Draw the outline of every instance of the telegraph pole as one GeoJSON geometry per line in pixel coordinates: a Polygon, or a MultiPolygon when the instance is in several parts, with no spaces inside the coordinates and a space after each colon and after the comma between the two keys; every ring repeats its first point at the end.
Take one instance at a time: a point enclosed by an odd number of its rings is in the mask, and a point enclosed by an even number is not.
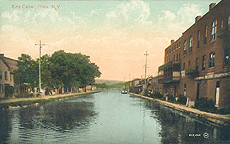
{"type": "Polygon", "coordinates": [[[40,65],[41,61],[40,63],[41,55],[41,51],[42,45],[46,45],[45,44],[41,44],[41,40],[40,39],[40,44],[36,44],[34,45],[39,45],[40,46],[39,51],[39,92],[42,92],[41,85],[41,67],[40,65]]]}
{"type": "Polygon", "coordinates": [[[147,87],[146,83],[147,83],[146,75],[147,71],[147,67],[148,69],[147,64],[147,56],[149,55],[146,50],[146,53],[144,55],[146,56],[145,69],[145,84],[143,92],[144,92],[147,87]]]}
{"type": "Polygon", "coordinates": [[[146,50],[146,53],[144,55],[146,56],[145,69],[145,85],[146,83],[146,79],[147,67],[147,57],[149,54],[148,55],[146,50]]]}

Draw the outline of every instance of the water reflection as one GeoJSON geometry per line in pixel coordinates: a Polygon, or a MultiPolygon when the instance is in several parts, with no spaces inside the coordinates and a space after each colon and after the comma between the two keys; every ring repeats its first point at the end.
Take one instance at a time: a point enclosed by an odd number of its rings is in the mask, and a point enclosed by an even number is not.
{"type": "Polygon", "coordinates": [[[56,102],[39,106],[31,107],[20,109],[19,113],[20,119],[20,123],[22,127],[32,129],[39,124],[41,126],[44,128],[55,128],[55,130],[62,131],[73,129],[76,126],[83,127],[82,125],[86,126],[91,120],[93,120],[91,117],[96,115],[97,114],[93,111],[94,103],[90,102],[79,102],[71,103],[63,101],[60,101],[56,102]]]}
{"type": "Polygon", "coordinates": [[[7,140],[9,136],[12,129],[11,127],[10,120],[12,115],[11,114],[9,111],[1,111],[0,109],[0,143],[7,140]]]}
{"type": "Polygon", "coordinates": [[[54,102],[36,106],[5,111],[0,111],[0,143],[82,143],[98,144],[105,143],[111,143],[116,144],[120,143],[137,144],[141,143],[146,144],[156,144],[160,143],[165,144],[173,144],[214,143],[230,143],[230,134],[228,128],[221,128],[208,125],[181,113],[146,100],[128,95],[124,95],[120,94],[120,91],[113,91],[111,92],[106,92],[98,93],[82,97],[78,97],[54,102]],[[202,134],[207,134],[206,137],[202,134]]]}
{"type": "Polygon", "coordinates": [[[159,133],[159,134],[162,138],[162,143],[167,143],[165,144],[171,143],[175,144],[180,143],[192,144],[197,143],[215,143],[226,142],[226,143],[230,142],[230,131],[229,127],[215,127],[207,125],[188,116],[183,114],[180,112],[162,106],[149,101],[146,101],[146,107],[147,107],[152,110],[151,115],[154,119],[157,119],[160,124],[162,129],[159,133]]]}

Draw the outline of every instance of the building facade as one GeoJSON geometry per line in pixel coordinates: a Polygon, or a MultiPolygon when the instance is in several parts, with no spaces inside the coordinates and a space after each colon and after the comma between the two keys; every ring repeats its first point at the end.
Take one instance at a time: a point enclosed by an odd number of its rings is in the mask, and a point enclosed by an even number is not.
{"type": "Polygon", "coordinates": [[[5,57],[4,54],[0,54],[0,98],[3,98],[7,96],[7,93],[11,87],[11,90],[14,86],[13,70],[17,69],[17,61],[10,58],[5,57]]]}
{"type": "Polygon", "coordinates": [[[156,76],[147,78],[147,87],[148,93],[155,94],[162,94],[162,90],[163,86],[162,84],[158,84],[159,75],[156,76]]]}
{"type": "Polygon", "coordinates": [[[209,5],[209,11],[203,16],[197,16],[193,25],[185,31],[179,39],[175,41],[171,40],[171,45],[165,48],[164,65],[160,66],[158,71],[163,74],[161,78],[157,81],[161,84],[163,84],[163,94],[169,94],[175,97],[179,95],[183,95],[189,98],[193,102],[197,101],[201,98],[207,97],[215,101],[216,107],[225,108],[230,108],[230,63],[229,59],[230,49],[230,0],[222,0],[217,4],[213,3],[209,5]]]}
{"type": "Polygon", "coordinates": [[[129,88],[130,92],[139,94],[140,93],[142,92],[143,85],[142,84],[142,80],[137,78],[138,79],[135,79],[131,81],[130,82],[130,90],[129,88]]]}

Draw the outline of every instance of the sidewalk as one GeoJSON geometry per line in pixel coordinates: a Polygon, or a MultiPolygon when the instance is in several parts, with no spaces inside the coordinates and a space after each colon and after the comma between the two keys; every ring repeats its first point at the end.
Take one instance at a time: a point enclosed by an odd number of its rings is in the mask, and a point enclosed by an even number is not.
{"type": "Polygon", "coordinates": [[[57,98],[61,97],[59,98],[70,96],[75,96],[73,95],[80,96],[83,94],[86,94],[100,92],[101,90],[102,89],[97,89],[95,90],[89,90],[86,92],[75,93],[67,94],[53,95],[49,95],[41,97],[24,98],[15,98],[4,100],[0,100],[0,103],[7,103],[14,102],[25,101],[29,101],[43,99],[57,98]]]}
{"type": "Polygon", "coordinates": [[[230,126],[230,114],[224,115],[218,114],[214,114],[198,110],[198,109],[191,108],[187,107],[184,105],[176,104],[165,101],[160,101],[162,100],[152,98],[137,94],[131,93],[129,94],[136,96],[152,101],[156,102],[162,105],[173,109],[187,114],[193,117],[197,118],[203,122],[206,122],[213,125],[222,126],[230,126]]]}

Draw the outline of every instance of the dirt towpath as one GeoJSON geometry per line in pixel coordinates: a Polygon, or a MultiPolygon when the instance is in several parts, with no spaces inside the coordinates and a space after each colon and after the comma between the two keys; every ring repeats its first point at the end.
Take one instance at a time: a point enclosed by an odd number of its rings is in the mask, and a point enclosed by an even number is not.
{"type": "Polygon", "coordinates": [[[14,102],[25,101],[29,101],[43,99],[57,98],[61,97],[59,98],[70,96],[76,96],[74,95],[79,96],[83,95],[81,94],[86,94],[99,92],[103,90],[99,89],[95,89],[97,90],[89,90],[86,92],[75,93],[67,94],[53,95],[49,95],[41,97],[25,98],[13,98],[4,100],[0,100],[0,103],[9,103],[14,102]]]}
{"type": "Polygon", "coordinates": [[[202,111],[198,110],[198,109],[186,107],[185,105],[176,104],[165,101],[160,100],[152,98],[137,94],[131,93],[129,94],[136,96],[152,101],[156,102],[162,105],[173,109],[187,114],[191,116],[192,117],[196,118],[201,121],[207,123],[214,125],[221,126],[230,126],[230,114],[225,115],[219,114],[215,114],[202,111]]]}

